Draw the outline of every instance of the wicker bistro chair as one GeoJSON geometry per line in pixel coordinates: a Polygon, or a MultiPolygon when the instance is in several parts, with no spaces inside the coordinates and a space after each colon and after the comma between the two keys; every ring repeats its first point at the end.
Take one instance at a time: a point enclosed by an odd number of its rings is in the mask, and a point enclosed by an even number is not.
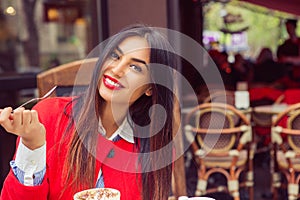
{"type": "Polygon", "coordinates": [[[205,195],[205,194],[222,191],[227,192],[237,200],[241,199],[239,191],[241,185],[249,188],[249,195],[250,199],[253,199],[253,154],[251,151],[250,145],[252,140],[252,135],[250,123],[245,115],[231,105],[220,103],[204,103],[194,108],[186,117],[185,131],[187,139],[191,144],[195,159],[199,167],[198,170],[198,182],[195,194],[197,196],[205,195]],[[215,173],[220,173],[225,176],[227,183],[227,187],[218,186],[215,188],[209,188],[208,179],[215,173]],[[246,171],[244,180],[241,180],[242,176],[239,176],[245,171],[246,171]],[[239,124],[236,124],[234,118],[239,117],[239,124]]]}
{"type": "Polygon", "coordinates": [[[283,180],[281,180],[280,171],[284,176],[287,183],[287,189],[288,199],[291,200],[297,199],[300,197],[299,192],[300,170],[300,102],[289,106],[286,110],[278,114],[272,125],[272,141],[274,145],[274,154],[276,155],[274,158],[274,167],[275,172],[273,176],[273,185],[274,199],[278,199],[278,190],[281,186],[284,188],[283,180]]]}
{"type": "Polygon", "coordinates": [[[81,92],[85,90],[90,82],[92,74],[98,58],[91,58],[89,59],[78,60],[63,64],[58,66],[47,70],[42,72],[37,75],[37,85],[39,93],[39,96],[42,96],[48,92],[52,88],[57,85],[57,88],[52,96],[64,96],[77,95],[81,92]]]}

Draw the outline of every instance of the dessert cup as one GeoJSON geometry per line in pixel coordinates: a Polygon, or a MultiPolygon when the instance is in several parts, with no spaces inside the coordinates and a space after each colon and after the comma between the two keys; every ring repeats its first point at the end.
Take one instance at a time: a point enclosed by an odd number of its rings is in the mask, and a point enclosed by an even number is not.
{"type": "Polygon", "coordinates": [[[111,188],[94,188],[85,190],[79,192],[74,195],[74,200],[120,200],[120,193],[118,190],[111,188]]]}

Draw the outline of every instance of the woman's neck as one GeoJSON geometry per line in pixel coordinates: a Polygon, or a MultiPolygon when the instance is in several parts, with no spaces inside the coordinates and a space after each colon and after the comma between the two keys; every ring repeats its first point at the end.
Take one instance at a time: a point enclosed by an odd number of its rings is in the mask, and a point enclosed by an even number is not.
{"type": "Polygon", "coordinates": [[[119,127],[123,121],[126,115],[128,108],[124,108],[124,106],[112,104],[107,102],[104,102],[100,109],[100,114],[101,122],[103,126],[106,131],[106,137],[108,138],[112,136],[113,134],[119,127]]]}

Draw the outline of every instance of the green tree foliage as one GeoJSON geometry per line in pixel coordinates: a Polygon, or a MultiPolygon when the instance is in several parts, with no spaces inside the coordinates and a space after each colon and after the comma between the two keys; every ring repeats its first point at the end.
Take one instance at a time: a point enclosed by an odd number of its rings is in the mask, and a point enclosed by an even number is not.
{"type": "MultiPolygon", "coordinates": [[[[203,7],[204,11],[204,29],[207,30],[219,31],[221,29],[225,27],[230,30],[234,31],[248,26],[249,27],[247,31],[249,48],[245,54],[250,57],[255,58],[259,52],[261,48],[268,47],[272,49],[274,55],[276,55],[276,51],[279,44],[280,44],[288,37],[284,25],[283,20],[287,18],[296,18],[294,16],[276,11],[272,11],[262,7],[239,2],[237,1],[232,1],[226,4],[216,3],[212,3],[207,4],[203,7]],[[242,21],[225,25],[222,15],[229,14],[229,13],[236,16],[241,14],[242,21]]],[[[299,30],[296,31],[300,32],[299,30]]]]}

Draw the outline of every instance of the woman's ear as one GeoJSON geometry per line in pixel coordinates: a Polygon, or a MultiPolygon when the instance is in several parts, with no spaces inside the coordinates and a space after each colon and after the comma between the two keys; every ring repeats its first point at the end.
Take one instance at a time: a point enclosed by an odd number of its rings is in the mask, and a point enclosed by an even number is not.
{"type": "Polygon", "coordinates": [[[152,87],[149,87],[146,91],[146,93],[145,91],[146,96],[152,96],[152,87]]]}

